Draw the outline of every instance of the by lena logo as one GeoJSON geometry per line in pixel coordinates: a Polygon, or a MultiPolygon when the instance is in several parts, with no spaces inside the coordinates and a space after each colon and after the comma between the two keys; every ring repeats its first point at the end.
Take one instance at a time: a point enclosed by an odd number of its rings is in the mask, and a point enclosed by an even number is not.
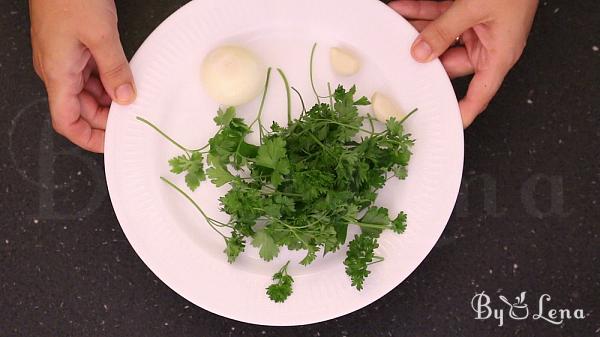
{"type": "Polygon", "coordinates": [[[526,292],[522,292],[519,296],[515,298],[516,302],[511,304],[506,297],[502,295],[499,296],[500,300],[501,300],[508,305],[510,309],[509,312],[509,318],[516,320],[523,320],[529,317],[529,312],[528,305],[524,303],[525,299],[526,292]]]}
{"type": "Polygon", "coordinates": [[[552,308],[550,304],[552,297],[548,294],[542,294],[537,301],[537,308],[531,310],[526,302],[526,292],[522,292],[514,301],[510,301],[503,295],[498,296],[499,300],[505,304],[500,308],[495,308],[490,296],[483,291],[480,293],[476,293],[471,301],[471,306],[476,315],[475,319],[480,320],[495,319],[500,327],[504,325],[505,314],[508,310],[508,318],[515,320],[525,320],[529,318],[533,320],[541,320],[554,325],[559,325],[570,319],[582,320],[586,318],[583,309],[578,309],[552,308]]]}

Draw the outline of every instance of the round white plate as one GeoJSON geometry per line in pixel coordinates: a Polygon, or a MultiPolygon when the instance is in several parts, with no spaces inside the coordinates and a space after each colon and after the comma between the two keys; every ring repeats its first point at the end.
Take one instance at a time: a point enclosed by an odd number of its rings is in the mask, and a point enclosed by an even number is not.
{"type": "MultiPolygon", "coordinates": [[[[457,102],[450,82],[440,63],[419,64],[410,59],[409,48],[417,33],[404,19],[377,0],[247,0],[198,0],[185,5],[157,28],[137,52],[131,63],[138,90],[138,100],[131,106],[112,105],[107,128],[105,150],[106,177],[114,209],[125,234],[140,257],[162,281],[186,299],[211,312],[240,321],[268,325],[301,325],[327,320],[352,312],[377,300],[398,285],[422,262],[441,234],[454,206],[461,178],[463,157],[463,133],[457,102]],[[408,215],[408,229],[404,235],[383,233],[378,252],[386,261],[371,266],[372,273],[361,292],[351,287],[343,265],[345,250],[319,259],[307,268],[292,262],[289,269],[295,280],[293,295],[283,304],[272,303],[264,293],[272,275],[287,260],[298,261],[301,254],[285,252],[269,263],[260,260],[255,249],[251,247],[231,266],[223,253],[224,241],[212,231],[187,201],[158,179],[162,174],[184,187],[183,178],[169,173],[167,160],[180,151],[134,118],[141,115],[152,121],[180,142],[191,148],[202,147],[216,130],[213,121],[218,105],[207,96],[200,83],[200,66],[204,56],[215,47],[225,43],[234,43],[248,47],[260,56],[267,65],[282,68],[310,106],[314,103],[309,80],[309,59],[311,44],[319,42],[315,60],[316,83],[321,94],[326,94],[326,83],[351,85],[357,83],[359,94],[369,96],[376,90],[395,98],[406,111],[416,107],[420,110],[405,123],[416,140],[409,168],[409,178],[404,181],[392,181],[379,193],[378,204],[389,208],[393,215],[403,209],[408,215]],[[362,58],[363,70],[352,78],[337,78],[330,69],[328,55],[330,46],[343,46],[353,49],[362,58]]],[[[285,93],[282,81],[274,71],[263,118],[267,126],[272,120],[286,122],[285,93]]],[[[219,212],[218,197],[225,192],[206,181],[192,196],[211,215],[220,219],[228,218],[219,212]]],[[[260,103],[256,100],[239,108],[240,115],[248,120],[256,115],[260,103]]],[[[294,96],[294,113],[301,111],[298,99],[294,96]]]]}

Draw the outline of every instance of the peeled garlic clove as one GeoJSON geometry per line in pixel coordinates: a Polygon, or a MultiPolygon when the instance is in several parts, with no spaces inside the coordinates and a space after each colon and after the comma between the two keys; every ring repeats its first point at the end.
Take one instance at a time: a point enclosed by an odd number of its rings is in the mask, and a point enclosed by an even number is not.
{"type": "Polygon", "coordinates": [[[405,115],[398,105],[394,101],[388,97],[376,91],[371,98],[372,108],[376,119],[381,122],[384,123],[393,116],[396,120],[400,120],[405,117],[405,115]]]}
{"type": "Polygon", "coordinates": [[[228,106],[237,106],[248,102],[258,96],[262,90],[265,73],[265,68],[256,55],[247,49],[239,46],[226,45],[219,47],[208,54],[204,60],[202,67],[202,80],[205,88],[210,96],[219,103],[228,106]]]}
{"type": "Polygon", "coordinates": [[[334,47],[330,49],[330,61],[333,69],[336,74],[343,76],[351,76],[355,74],[359,71],[361,66],[360,61],[357,56],[350,51],[341,48],[334,47]]]}

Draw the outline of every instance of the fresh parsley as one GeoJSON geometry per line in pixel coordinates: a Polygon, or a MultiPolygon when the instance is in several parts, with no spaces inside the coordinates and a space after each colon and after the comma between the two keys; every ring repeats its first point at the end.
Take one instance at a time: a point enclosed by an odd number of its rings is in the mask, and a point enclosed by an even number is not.
{"type": "Polygon", "coordinates": [[[274,282],[273,284],[266,288],[266,292],[269,298],[273,301],[277,303],[282,303],[292,294],[293,290],[292,286],[294,282],[293,278],[288,274],[287,269],[289,264],[289,260],[278,272],[274,274],[272,278],[274,282]]]}
{"type": "MultiPolygon", "coordinates": [[[[207,178],[218,187],[228,186],[228,190],[220,199],[221,209],[231,217],[226,223],[210,218],[189,195],[166,178],[162,179],[193,203],[210,226],[224,238],[226,259],[232,264],[245,250],[247,243],[257,248],[262,259],[269,262],[275,259],[282,248],[305,251],[306,255],[299,263],[306,267],[316,259],[319,252],[326,254],[338,251],[346,243],[350,224],[358,226],[361,232],[349,242],[344,265],[352,286],[359,290],[363,289],[365,280],[371,272],[368,265],[384,260],[376,254],[379,237],[385,229],[400,234],[406,230],[408,216],[403,212],[392,218],[387,208],[376,206],[377,193],[391,177],[405,179],[414,141],[404,128],[403,120],[390,119],[376,132],[373,117],[359,113],[359,107],[371,104],[365,96],[357,97],[356,86],[347,89],[340,85],[326,97],[317,96],[317,104],[306,111],[301,95],[303,110],[297,119],[291,117],[290,86],[283,72],[277,69],[286,86],[288,103],[288,122],[285,126],[274,123],[267,129],[262,123],[261,117],[271,72],[269,68],[258,116],[249,124],[238,116],[235,107],[219,109],[214,120],[219,129],[202,149],[191,150],[180,145],[147,120],[139,117],[184,152],[168,161],[173,174],[185,174],[185,182],[192,192],[207,178]],[[260,144],[247,143],[247,137],[257,125],[260,136],[260,144]],[[329,103],[320,102],[319,98],[327,98],[329,103]]],[[[274,283],[267,288],[267,295],[275,302],[284,302],[292,292],[293,279],[287,272],[289,261],[273,277],[274,283]]]]}

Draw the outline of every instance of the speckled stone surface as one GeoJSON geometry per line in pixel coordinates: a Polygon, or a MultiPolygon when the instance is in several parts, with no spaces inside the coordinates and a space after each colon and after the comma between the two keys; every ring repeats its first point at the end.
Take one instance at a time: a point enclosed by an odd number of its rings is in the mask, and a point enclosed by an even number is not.
{"type": "MultiPolygon", "coordinates": [[[[416,271],[390,294],[362,310],[335,320],[304,327],[276,328],[249,325],[222,318],[200,309],[174,293],[150,272],[126,241],[113,212],[104,181],[102,157],[80,151],[50,131],[45,93],[31,67],[27,7],[25,0],[4,0],[0,1],[0,243],[0,336],[334,336],[378,337],[383,336],[600,336],[600,48],[599,1],[542,0],[526,52],[487,111],[465,134],[465,163],[464,180],[458,203],[440,242],[416,271]],[[496,298],[500,293],[511,299],[526,290],[531,311],[537,312],[537,300],[543,292],[553,296],[546,308],[584,308],[586,318],[553,325],[541,319],[518,321],[507,318],[501,328],[494,319],[476,320],[470,303],[474,294],[483,291],[491,295],[495,307],[508,309],[496,298]]],[[[179,0],[119,0],[120,26],[124,45],[129,57],[160,22],[187,1],[179,0]]],[[[456,81],[458,95],[464,92],[466,81],[456,81]]]]}

